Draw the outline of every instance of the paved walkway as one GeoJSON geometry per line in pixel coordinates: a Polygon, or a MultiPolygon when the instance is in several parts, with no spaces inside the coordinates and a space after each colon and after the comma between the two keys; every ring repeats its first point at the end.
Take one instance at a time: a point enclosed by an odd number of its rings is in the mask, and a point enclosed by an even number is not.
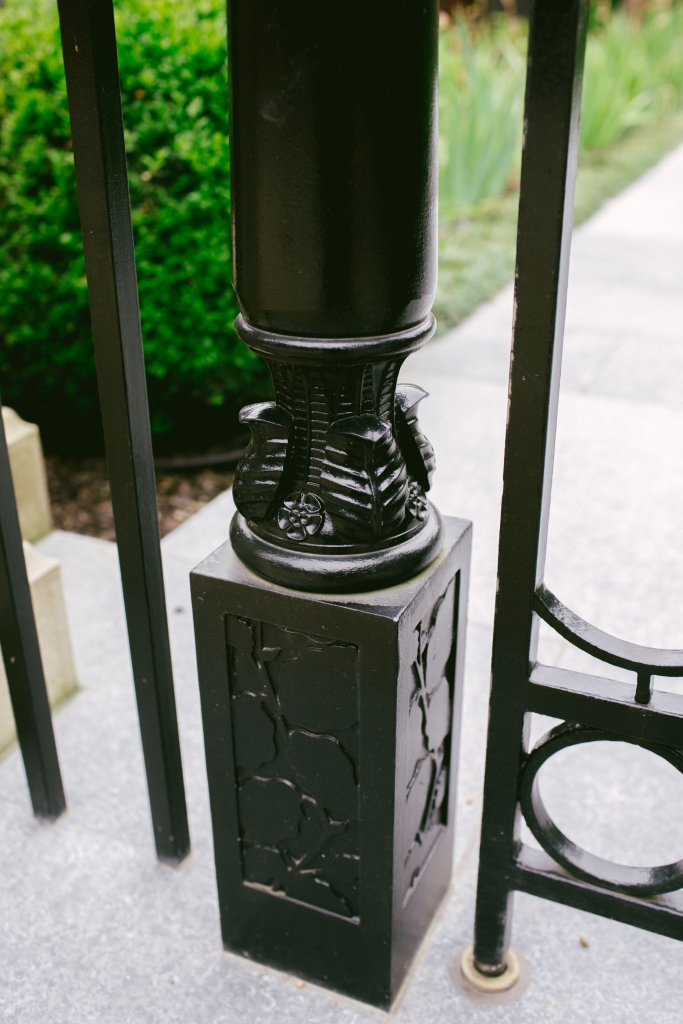
{"type": "MultiPolygon", "coordinates": [[[[114,544],[54,532],[40,547],[61,559],[81,690],[55,717],[70,812],[52,828],[33,824],[17,752],[0,764],[0,1020],[5,1024],[340,1024],[363,1024],[387,1015],[223,954],[220,944],[187,577],[190,568],[225,539],[232,507],[230,494],[222,496],[164,541],[165,565],[194,856],[177,872],[155,866],[114,544]]],[[[683,648],[683,180],[683,147],[575,234],[547,576],[549,584],[572,608],[601,627],[635,641],[683,648]]],[[[531,984],[521,1003],[480,1008],[457,994],[446,969],[456,950],[471,937],[509,356],[511,297],[509,288],[453,332],[411,359],[402,377],[431,391],[421,416],[439,457],[434,499],[444,512],[471,517],[476,527],[454,893],[399,1005],[390,1016],[401,1024],[438,1024],[442,1022],[678,1024],[683,1010],[680,981],[683,948],[675,942],[523,895],[517,897],[513,939],[531,963],[531,984]]],[[[544,771],[544,795],[560,826],[597,853],[637,864],[683,855],[683,779],[651,754],[596,746],[563,752],[544,771]]],[[[588,660],[560,641],[544,634],[543,657],[550,663],[583,667],[588,660]]]]}

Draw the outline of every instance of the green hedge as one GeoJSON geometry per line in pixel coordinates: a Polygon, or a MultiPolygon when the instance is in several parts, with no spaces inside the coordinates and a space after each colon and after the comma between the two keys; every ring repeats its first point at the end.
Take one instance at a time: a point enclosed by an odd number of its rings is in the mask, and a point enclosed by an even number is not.
{"type": "MultiPolygon", "coordinates": [[[[229,163],[224,0],[119,0],[116,5],[120,69],[144,341],[153,432],[178,447],[214,440],[234,421],[234,408],[267,388],[263,364],[238,341],[232,329],[237,307],[231,285],[229,230],[229,163]]],[[[40,423],[48,449],[93,446],[98,416],[94,364],[64,78],[55,0],[9,0],[0,10],[0,390],[4,401],[40,423]]]]}

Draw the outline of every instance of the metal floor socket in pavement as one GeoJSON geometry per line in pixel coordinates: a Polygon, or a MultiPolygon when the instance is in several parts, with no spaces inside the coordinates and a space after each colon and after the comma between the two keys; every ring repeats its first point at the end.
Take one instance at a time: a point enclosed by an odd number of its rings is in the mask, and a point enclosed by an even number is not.
{"type": "MultiPolygon", "coordinates": [[[[5,1024],[238,1024],[361,1024],[386,1014],[225,954],[221,950],[187,572],[226,538],[233,504],[225,493],[162,542],[193,855],[178,872],[155,864],[115,545],[66,533],[53,533],[37,546],[61,559],[81,692],[57,713],[54,721],[70,813],[53,827],[35,825],[17,751],[0,763],[0,1020],[5,1024]]],[[[546,580],[578,614],[618,636],[649,645],[683,647],[683,233],[683,147],[577,230],[572,255],[562,392],[546,580]]],[[[512,293],[509,287],[461,326],[408,360],[400,377],[431,392],[421,407],[423,426],[438,454],[433,500],[444,513],[474,520],[474,550],[453,892],[391,1018],[402,1024],[457,1022],[675,1024],[683,1011],[680,978],[683,949],[677,942],[523,895],[517,896],[512,940],[530,962],[531,984],[520,1002],[487,1007],[470,1002],[452,986],[447,969],[457,950],[471,940],[507,389],[512,293]]],[[[564,831],[596,853],[632,864],[663,862],[683,855],[682,779],[675,771],[646,752],[596,745],[559,754],[543,771],[543,798],[564,831]]],[[[545,633],[541,657],[549,664],[615,673],[545,633]]],[[[680,686],[676,680],[657,680],[661,688],[680,686]]]]}

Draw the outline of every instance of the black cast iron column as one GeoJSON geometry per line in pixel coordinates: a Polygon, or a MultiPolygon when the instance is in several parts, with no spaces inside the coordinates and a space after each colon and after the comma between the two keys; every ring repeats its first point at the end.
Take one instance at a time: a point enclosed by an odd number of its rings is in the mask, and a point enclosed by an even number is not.
{"type": "Polygon", "coordinates": [[[433,449],[418,427],[416,412],[423,390],[396,382],[403,359],[430,337],[436,269],[436,96],[437,4],[381,0],[230,0],[234,273],[241,310],[236,329],[271,366],[276,399],[242,410],[253,438],[237,470],[231,539],[192,572],[193,604],[223,943],[227,949],[387,1008],[394,999],[451,879],[471,529],[467,521],[441,517],[425,497],[434,467],[433,449]]]}
{"type": "Polygon", "coordinates": [[[425,498],[433,469],[433,451],[418,426],[415,410],[424,393],[416,388],[395,389],[402,360],[431,336],[435,324],[430,312],[436,286],[437,206],[437,3],[354,0],[341,6],[326,0],[230,0],[232,183],[235,285],[241,312],[236,329],[245,342],[267,360],[275,383],[276,401],[244,408],[241,419],[252,429],[252,441],[237,472],[234,493],[239,512],[232,527],[233,545],[242,559],[267,578],[302,589],[358,590],[412,576],[432,560],[440,544],[440,516],[425,498]]]}

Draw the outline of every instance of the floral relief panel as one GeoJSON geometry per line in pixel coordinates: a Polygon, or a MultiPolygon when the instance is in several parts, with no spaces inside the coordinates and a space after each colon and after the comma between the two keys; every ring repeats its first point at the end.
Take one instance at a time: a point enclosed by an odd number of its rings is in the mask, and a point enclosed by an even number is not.
{"type": "Polygon", "coordinates": [[[457,577],[436,603],[430,615],[418,624],[413,634],[412,687],[408,712],[407,751],[408,776],[405,792],[405,807],[404,906],[408,902],[447,822],[454,670],[454,623],[457,577]]]}
{"type": "Polygon", "coordinates": [[[231,713],[238,785],[238,803],[244,883],[353,920],[358,920],[359,830],[358,733],[359,713],[358,652],[356,646],[313,636],[254,620],[227,615],[226,626],[230,660],[231,713]]]}

